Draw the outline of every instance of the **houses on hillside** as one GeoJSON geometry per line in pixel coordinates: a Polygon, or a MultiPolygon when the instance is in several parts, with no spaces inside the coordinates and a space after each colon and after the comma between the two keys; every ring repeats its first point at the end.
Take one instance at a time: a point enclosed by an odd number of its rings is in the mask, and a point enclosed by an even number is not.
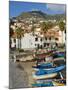
{"type": "Polygon", "coordinates": [[[48,31],[44,34],[41,29],[43,28],[40,27],[40,23],[31,24],[33,23],[30,24],[30,22],[26,22],[20,21],[22,22],[15,21],[14,22],[11,26],[11,27],[14,31],[14,34],[12,38],[11,36],[11,47],[14,48],[29,49],[41,48],[50,47],[56,46],[61,45],[59,44],[65,43],[65,34],[63,31],[63,35],[62,37],[62,32],[59,27],[58,25],[57,25],[50,29],[48,29],[48,31]],[[24,36],[21,37],[21,41],[17,38],[16,37],[15,31],[17,27],[21,27],[23,31],[24,30],[25,31],[24,36]],[[35,25],[34,32],[31,31],[33,25],[34,27],[35,25]],[[19,47],[19,42],[21,44],[19,47]],[[62,41],[63,38],[63,42],[62,41]]]}
{"type": "MultiPolygon", "coordinates": [[[[21,42],[21,47],[19,48],[24,49],[28,49],[41,48],[49,47],[58,45],[62,43],[62,36],[61,32],[58,27],[54,27],[52,30],[48,30],[48,31],[45,36],[45,38],[43,34],[40,34],[40,30],[39,29],[35,32],[34,36],[32,32],[30,33],[25,33],[23,38],[23,36],[22,35],[21,42]],[[54,29],[55,29],[55,30],[54,31],[54,29]]],[[[12,39],[12,45],[10,46],[18,48],[18,44],[20,41],[18,43],[18,39],[16,38],[17,39],[13,38],[12,39]],[[15,41],[14,42],[14,40],[15,40],[15,41]]],[[[64,42],[65,44],[65,39],[64,42]]]]}

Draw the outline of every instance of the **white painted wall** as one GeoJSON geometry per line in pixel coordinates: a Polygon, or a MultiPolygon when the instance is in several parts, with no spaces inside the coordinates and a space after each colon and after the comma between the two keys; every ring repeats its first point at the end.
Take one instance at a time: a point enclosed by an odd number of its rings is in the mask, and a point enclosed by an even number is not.
{"type": "Polygon", "coordinates": [[[40,40],[40,38],[38,38],[38,41],[35,41],[36,36],[33,36],[32,33],[27,33],[23,36],[25,37],[22,37],[21,42],[22,46],[21,44],[22,47],[20,47],[25,49],[28,48],[36,48],[35,44],[39,44],[42,45],[43,44],[40,40]]]}
{"type": "Polygon", "coordinates": [[[59,31],[59,35],[60,35],[58,43],[62,43],[60,44],[65,43],[65,35],[64,31],[62,36],[62,32],[60,31],[59,31]],[[63,43],[62,41],[63,39],[63,43]]]}
{"type": "MultiPolygon", "coordinates": [[[[53,43],[54,44],[56,42],[59,44],[62,44],[62,40],[63,38],[63,43],[65,43],[65,33],[63,31],[63,36],[62,37],[62,32],[60,31],[59,30],[59,34],[60,36],[58,41],[54,41],[56,40],[54,39],[49,40],[48,38],[46,41],[44,37],[41,43],[41,40],[40,42],[41,37],[38,37],[38,41],[35,41],[35,38],[38,36],[33,36],[32,33],[26,33],[25,32],[24,37],[21,38],[21,49],[32,49],[36,48],[38,44],[44,46],[43,43],[53,43]]],[[[14,47],[15,45],[13,38],[12,39],[12,45],[10,46],[14,47]]],[[[18,48],[18,39],[16,39],[16,48],[18,48]]],[[[20,39],[19,42],[20,44],[20,39]]]]}
{"type": "Polygon", "coordinates": [[[65,43],[66,40],[65,39],[66,36],[64,30],[63,33],[63,42],[65,43]]]}
{"type": "Polygon", "coordinates": [[[34,44],[33,46],[34,42],[34,37],[29,34],[25,34],[24,37],[23,36],[21,40],[22,48],[34,48],[34,44]]]}

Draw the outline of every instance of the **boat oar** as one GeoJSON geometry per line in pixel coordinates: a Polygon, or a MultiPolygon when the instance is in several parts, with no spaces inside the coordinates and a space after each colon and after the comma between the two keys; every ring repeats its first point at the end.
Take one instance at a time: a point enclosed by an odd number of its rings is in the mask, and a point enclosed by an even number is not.
{"type": "Polygon", "coordinates": [[[61,79],[63,79],[63,76],[61,72],[59,72],[61,79]]]}

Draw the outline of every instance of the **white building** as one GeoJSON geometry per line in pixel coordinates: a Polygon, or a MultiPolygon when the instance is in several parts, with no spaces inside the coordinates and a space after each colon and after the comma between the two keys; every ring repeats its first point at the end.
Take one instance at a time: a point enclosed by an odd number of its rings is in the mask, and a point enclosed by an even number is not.
{"type": "Polygon", "coordinates": [[[57,36],[58,40],[56,41],[58,44],[62,44],[63,43],[64,44],[66,40],[65,37],[65,31],[62,32],[58,26],[56,26],[55,25],[54,30],[56,30],[56,33],[58,30],[59,36],[57,36]],[[62,35],[62,33],[63,33],[63,34],[62,35]]]}
{"type": "MultiPolygon", "coordinates": [[[[43,42],[41,37],[34,35],[33,37],[32,33],[26,33],[25,32],[24,37],[21,38],[21,48],[24,49],[33,49],[38,47],[44,44],[43,43],[43,42]]],[[[18,40],[15,41],[17,41],[16,44],[16,48],[18,48],[18,40]]]]}
{"type": "MultiPolygon", "coordinates": [[[[62,33],[59,29],[59,27],[55,26],[57,27],[55,27],[47,32],[46,35],[48,36],[44,37],[44,35],[40,33],[41,29],[40,31],[41,28],[38,28],[36,29],[34,34],[32,33],[26,33],[25,32],[24,37],[21,38],[21,47],[18,48],[25,49],[33,49],[39,47],[37,48],[41,47],[39,48],[46,47],[47,47],[51,45],[55,45],[56,43],[59,44],[65,43],[65,34],[64,32],[62,37],[62,33]],[[55,37],[50,36],[52,35],[55,37]],[[63,42],[62,43],[62,41],[63,41],[63,42]]],[[[16,39],[16,43],[14,42],[14,38],[12,38],[12,42],[11,47],[16,47],[17,49],[20,42],[20,39],[19,42],[18,44],[18,39],[16,39]]]]}

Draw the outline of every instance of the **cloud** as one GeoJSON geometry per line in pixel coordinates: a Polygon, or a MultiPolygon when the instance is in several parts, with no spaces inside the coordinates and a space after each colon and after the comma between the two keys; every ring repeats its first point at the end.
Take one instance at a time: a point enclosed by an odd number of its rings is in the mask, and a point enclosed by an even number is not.
{"type": "Polygon", "coordinates": [[[63,4],[47,4],[46,7],[47,5],[47,9],[55,12],[65,12],[66,6],[63,4]]]}

